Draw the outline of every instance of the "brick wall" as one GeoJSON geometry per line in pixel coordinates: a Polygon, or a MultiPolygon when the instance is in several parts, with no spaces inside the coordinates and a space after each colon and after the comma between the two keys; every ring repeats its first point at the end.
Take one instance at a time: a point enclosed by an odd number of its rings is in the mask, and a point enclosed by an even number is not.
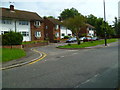
{"type": "Polygon", "coordinates": [[[0,47],[1,48],[20,48],[18,49],[26,48],[35,47],[48,45],[48,42],[38,42],[40,43],[35,43],[22,45],[17,45],[5,46],[0,47]]]}
{"type": "Polygon", "coordinates": [[[41,22],[41,26],[39,27],[35,27],[34,25],[34,21],[29,22],[31,23],[31,39],[32,41],[37,40],[44,40],[44,24],[45,23],[41,22]],[[35,36],[35,32],[37,31],[41,32],[41,37],[40,38],[36,38],[35,36]]]}
{"type": "Polygon", "coordinates": [[[35,47],[48,45],[48,42],[41,42],[37,43],[27,44],[22,45],[22,48],[26,48],[35,47]]]}
{"type": "Polygon", "coordinates": [[[17,48],[22,49],[22,45],[13,45],[9,46],[2,46],[2,48],[17,48]]]}

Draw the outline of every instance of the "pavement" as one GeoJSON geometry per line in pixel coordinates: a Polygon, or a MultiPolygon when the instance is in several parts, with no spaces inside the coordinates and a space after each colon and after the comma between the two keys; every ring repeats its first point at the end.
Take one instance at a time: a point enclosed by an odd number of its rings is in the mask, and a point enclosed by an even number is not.
{"type": "MultiPolygon", "coordinates": [[[[38,61],[44,59],[42,58],[46,57],[46,53],[49,54],[57,54],[55,53],[50,52],[52,51],[49,52],[45,50],[44,51],[44,52],[39,51],[42,49],[38,50],[37,49],[41,47],[54,46],[52,48],[54,48],[61,45],[65,45],[68,43],[50,43],[49,45],[45,46],[36,47],[30,48],[25,49],[27,55],[26,56],[19,59],[14,60],[6,62],[1,64],[0,67],[3,67],[1,68],[0,69],[1,70],[3,70],[17,67],[29,64],[32,64],[38,61]]],[[[115,42],[111,43],[106,46],[103,44],[104,45],[100,45],[89,47],[84,48],[86,49],[91,49],[98,48],[102,48],[106,47],[111,46],[117,43],[118,42],[115,42]]],[[[58,52],[59,51],[62,53],[61,51],[64,51],[62,50],[60,51],[59,49],[58,52]]],[[[56,51],[57,49],[54,50],[56,51]]],[[[49,48],[51,49],[51,47],[49,48]]]]}

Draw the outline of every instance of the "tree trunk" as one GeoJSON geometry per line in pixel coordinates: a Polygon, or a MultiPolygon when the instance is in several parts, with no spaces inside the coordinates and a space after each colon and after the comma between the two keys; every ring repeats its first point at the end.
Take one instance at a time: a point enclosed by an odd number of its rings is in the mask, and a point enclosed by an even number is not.
{"type": "Polygon", "coordinates": [[[81,44],[80,40],[78,36],[76,36],[77,40],[77,44],[80,45],[81,44]]]}

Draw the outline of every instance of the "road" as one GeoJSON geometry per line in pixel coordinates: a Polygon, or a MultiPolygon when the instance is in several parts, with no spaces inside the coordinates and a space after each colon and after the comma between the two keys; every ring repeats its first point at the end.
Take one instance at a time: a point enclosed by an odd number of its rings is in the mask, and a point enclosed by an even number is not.
{"type": "Polygon", "coordinates": [[[3,88],[85,88],[83,87],[90,88],[96,88],[94,87],[101,88],[113,88],[117,86],[118,77],[118,45],[119,44],[115,43],[113,44],[112,44],[108,47],[92,49],[87,49],[71,50],[67,50],[59,49],[55,48],[57,44],[36,48],[37,50],[45,52],[48,55],[41,61],[39,61],[33,64],[23,66],[5,70],[2,73],[3,77],[2,80],[3,84],[3,88]]]}

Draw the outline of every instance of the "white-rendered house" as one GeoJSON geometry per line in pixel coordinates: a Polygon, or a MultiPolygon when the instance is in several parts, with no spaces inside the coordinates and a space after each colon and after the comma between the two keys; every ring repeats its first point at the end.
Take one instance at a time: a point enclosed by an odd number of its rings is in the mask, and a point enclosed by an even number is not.
{"type": "Polygon", "coordinates": [[[65,27],[61,26],[60,29],[60,35],[62,40],[64,37],[65,36],[72,36],[72,34],[71,30],[70,30],[65,27]]]}
{"type": "Polygon", "coordinates": [[[118,3],[118,19],[120,19],[120,0],[118,3]]]}
{"type": "Polygon", "coordinates": [[[23,41],[31,41],[31,36],[30,25],[30,21],[22,21],[11,19],[3,19],[1,20],[0,21],[1,26],[0,24],[1,27],[2,25],[2,28],[0,28],[0,35],[3,34],[10,32],[8,31],[20,32],[23,36],[23,41]]]}
{"type": "MultiPolygon", "coordinates": [[[[37,40],[35,37],[36,32],[40,32],[43,34],[41,35],[45,35],[43,33],[43,28],[44,30],[42,23],[42,19],[37,13],[33,12],[26,11],[20,10],[15,10],[13,5],[10,5],[10,8],[0,8],[0,9],[2,12],[2,14],[0,14],[0,27],[1,25],[0,31],[0,35],[10,32],[10,31],[19,32],[23,35],[23,41],[28,41],[37,40]],[[39,22],[37,26],[39,27],[36,28],[35,22],[39,22]]],[[[38,40],[42,40],[45,37],[41,36],[42,37],[38,40]]]]}

